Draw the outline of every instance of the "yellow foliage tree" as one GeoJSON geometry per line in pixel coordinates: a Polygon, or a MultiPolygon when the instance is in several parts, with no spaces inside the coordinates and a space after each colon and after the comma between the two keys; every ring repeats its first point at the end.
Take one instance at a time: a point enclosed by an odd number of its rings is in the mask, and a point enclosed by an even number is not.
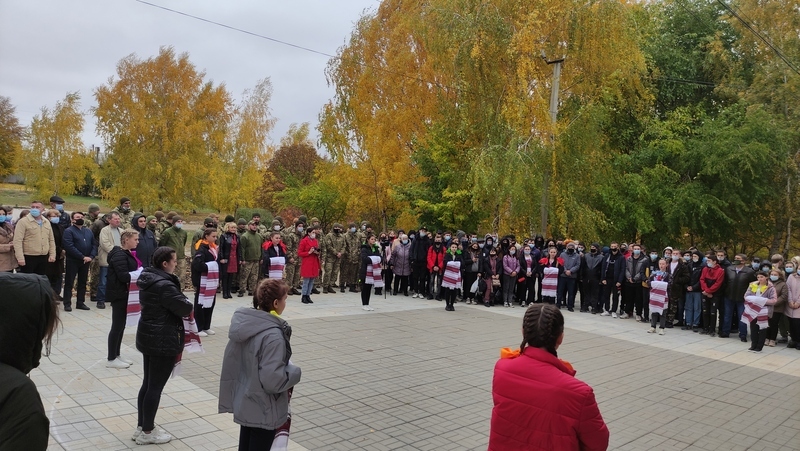
{"type": "Polygon", "coordinates": [[[80,96],[74,92],[67,94],[63,100],[58,102],[52,110],[47,107],[41,107],[41,113],[35,116],[28,130],[23,150],[22,171],[25,178],[26,188],[35,190],[38,195],[45,197],[55,194],[64,196],[74,194],[85,182],[96,165],[90,150],[84,146],[81,136],[84,124],[83,114],[80,110],[80,96]]]}

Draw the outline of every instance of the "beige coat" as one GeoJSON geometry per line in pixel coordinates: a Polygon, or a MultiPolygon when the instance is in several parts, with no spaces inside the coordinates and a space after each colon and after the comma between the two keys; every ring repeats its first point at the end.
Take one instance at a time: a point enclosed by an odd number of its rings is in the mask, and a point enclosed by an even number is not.
{"type": "Polygon", "coordinates": [[[99,236],[98,255],[98,260],[99,266],[104,267],[108,266],[107,258],[109,253],[115,245],[120,247],[120,236],[123,230],[121,227],[117,228],[117,233],[114,232],[112,226],[108,225],[101,229],[99,236]]]}
{"type": "Polygon", "coordinates": [[[40,218],[42,221],[41,225],[29,214],[16,223],[13,242],[15,255],[17,260],[24,260],[24,255],[37,256],[47,256],[53,259],[56,259],[56,245],[50,221],[41,214],[40,218]]]}
{"type": "Polygon", "coordinates": [[[10,271],[18,267],[13,245],[13,229],[0,225],[0,271],[10,271]]]}

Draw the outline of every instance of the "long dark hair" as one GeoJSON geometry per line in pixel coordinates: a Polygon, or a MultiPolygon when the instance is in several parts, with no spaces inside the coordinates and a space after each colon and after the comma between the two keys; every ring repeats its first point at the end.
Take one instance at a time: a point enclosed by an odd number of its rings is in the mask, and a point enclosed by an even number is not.
{"type": "Polygon", "coordinates": [[[559,338],[562,334],[564,329],[564,318],[560,310],[552,304],[534,304],[529,307],[525,313],[523,321],[523,340],[520,347],[522,352],[526,345],[546,350],[557,357],[556,346],[559,338]]]}

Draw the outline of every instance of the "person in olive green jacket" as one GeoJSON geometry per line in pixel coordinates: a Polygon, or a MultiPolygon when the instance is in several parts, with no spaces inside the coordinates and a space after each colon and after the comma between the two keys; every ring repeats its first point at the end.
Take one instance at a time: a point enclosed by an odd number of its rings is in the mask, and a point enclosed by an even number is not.
{"type": "Polygon", "coordinates": [[[264,241],[258,231],[258,222],[251,220],[248,224],[248,230],[240,237],[240,244],[242,248],[242,258],[244,262],[239,272],[239,288],[238,297],[243,297],[246,288],[248,296],[252,296],[255,291],[258,280],[259,264],[262,254],[262,245],[264,241]]]}
{"type": "Polygon", "coordinates": [[[188,265],[186,260],[185,247],[188,237],[188,233],[183,228],[183,221],[181,215],[174,215],[172,219],[172,226],[165,229],[161,235],[159,242],[159,246],[166,246],[175,249],[178,265],[174,273],[181,281],[182,288],[185,288],[189,282],[188,272],[187,271],[188,265]]]}

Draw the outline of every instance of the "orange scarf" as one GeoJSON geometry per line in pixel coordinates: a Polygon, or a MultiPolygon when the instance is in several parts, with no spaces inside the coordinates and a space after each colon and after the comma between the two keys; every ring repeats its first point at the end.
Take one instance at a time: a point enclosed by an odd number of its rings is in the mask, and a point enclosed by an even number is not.
{"type": "Polygon", "coordinates": [[[217,243],[212,243],[204,239],[200,239],[196,244],[195,247],[196,251],[202,244],[206,244],[211,250],[216,251],[217,247],[217,243]]]}
{"type": "MultiPolygon", "coordinates": [[[[520,348],[513,349],[507,347],[501,348],[500,353],[500,358],[503,359],[515,358],[520,356],[521,354],[520,348]]],[[[567,361],[562,359],[558,359],[565,367],[571,371],[575,371],[572,365],[567,361]]]]}

